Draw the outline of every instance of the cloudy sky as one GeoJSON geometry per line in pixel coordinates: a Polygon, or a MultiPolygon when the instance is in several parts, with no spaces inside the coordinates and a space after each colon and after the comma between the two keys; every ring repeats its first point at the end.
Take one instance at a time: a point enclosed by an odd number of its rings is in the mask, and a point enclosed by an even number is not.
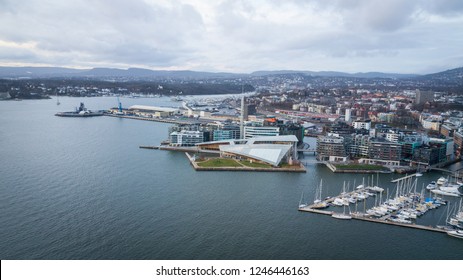
{"type": "Polygon", "coordinates": [[[430,73],[463,66],[463,0],[216,0],[0,0],[0,66],[59,66],[83,68],[100,67],[114,67],[118,68],[139,67],[154,69],[244,72],[260,70],[329,70],[351,72],[375,71],[405,73],[430,73]]]}

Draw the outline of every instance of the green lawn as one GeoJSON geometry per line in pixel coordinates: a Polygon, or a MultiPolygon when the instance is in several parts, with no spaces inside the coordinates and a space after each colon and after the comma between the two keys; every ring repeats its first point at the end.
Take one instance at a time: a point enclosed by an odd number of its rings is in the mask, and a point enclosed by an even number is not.
{"type": "Polygon", "coordinates": [[[271,166],[267,164],[263,163],[255,162],[250,163],[252,162],[245,160],[244,161],[240,161],[240,163],[248,167],[255,168],[271,168],[271,166]]]}
{"type": "Polygon", "coordinates": [[[385,167],[376,165],[358,164],[348,164],[346,165],[342,164],[336,165],[338,164],[333,164],[337,169],[342,170],[388,170],[385,167]]]}
{"type": "Polygon", "coordinates": [[[281,163],[279,167],[284,168],[300,168],[300,166],[298,165],[291,165],[287,163],[281,163]]]}
{"type": "Polygon", "coordinates": [[[241,167],[241,165],[234,160],[233,159],[219,158],[213,158],[215,159],[210,159],[206,161],[202,162],[198,162],[197,165],[201,167],[241,167]]]}

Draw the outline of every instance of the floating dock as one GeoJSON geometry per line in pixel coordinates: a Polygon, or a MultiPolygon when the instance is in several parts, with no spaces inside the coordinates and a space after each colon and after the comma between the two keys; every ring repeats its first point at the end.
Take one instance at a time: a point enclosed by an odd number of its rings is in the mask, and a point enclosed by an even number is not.
{"type": "MultiPolygon", "coordinates": [[[[385,220],[376,218],[363,217],[360,215],[354,215],[356,214],[352,215],[352,219],[370,222],[385,224],[398,226],[417,229],[424,230],[433,231],[435,232],[446,233],[446,230],[437,228],[436,227],[420,225],[416,224],[408,224],[390,221],[385,220]]],[[[304,212],[308,212],[318,214],[328,215],[331,216],[331,215],[336,212],[332,211],[323,210],[315,209],[311,208],[312,205],[309,206],[300,208],[297,210],[304,212]]]]}
{"type": "MultiPolygon", "coordinates": [[[[387,220],[390,217],[395,213],[391,213],[380,218],[367,217],[365,213],[360,213],[356,212],[351,214],[352,219],[370,222],[391,225],[410,228],[431,231],[435,232],[446,233],[446,230],[431,226],[420,225],[412,223],[403,223],[387,220]]],[[[312,213],[332,216],[336,211],[323,210],[313,208],[316,206],[313,204],[302,207],[299,207],[298,210],[302,212],[307,212],[312,213]]],[[[333,197],[323,200],[327,203],[331,203],[337,198],[341,198],[346,195],[350,195],[356,192],[355,190],[346,194],[335,196],[337,197],[333,197]]]]}

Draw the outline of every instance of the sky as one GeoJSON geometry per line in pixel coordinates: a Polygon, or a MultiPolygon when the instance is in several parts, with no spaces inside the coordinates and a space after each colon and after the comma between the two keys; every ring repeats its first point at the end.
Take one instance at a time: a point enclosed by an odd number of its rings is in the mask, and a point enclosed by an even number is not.
{"type": "Polygon", "coordinates": [[[377,71],[381,72],[425,74],[463,66],[463,0],[211,0],[0,0],[0,66],[52,66],[82,68],[104,67],[123,68],[135,67],[164,70],[189,70],[215,72],[249,73],[260,70],[296,70],[362,72],[377,71]]]}

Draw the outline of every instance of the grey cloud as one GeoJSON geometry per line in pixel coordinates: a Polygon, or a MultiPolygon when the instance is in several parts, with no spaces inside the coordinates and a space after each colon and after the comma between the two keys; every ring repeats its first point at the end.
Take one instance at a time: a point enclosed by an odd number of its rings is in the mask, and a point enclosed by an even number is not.
{"type": "Polygon", "coordinates": [[[170,8],[149,5],[142,1],[119,1],[93,1],[92,5],[76,4],[70,9],[65,5],[57,5],[44,8],[39,7],[40,3],[36,6],[21,7],[21,3],[16,4],[15,9],[25,11],[20,14],[4,13],[0,21],[0,39],[18,42],[37,42],[37,47],[41,50],[61,53],[86,52],[94,56],[100,56],[112,61],[123,60],[120,62],[131,63],[132,58],[138,62],[143,60],[148,63],[154,64],[158,61],[172,60],[175,55],[169,53],[175,51],[183,52],[187,50],[194,51],[194,46],[188,43],[200,39],[203,26],[201,16],[190,5],[180,5],[170,8]],[[10,23],[16,22],[14,30],[10,23]]]}
{"type": "Polygon", "coordinates": [[[454,16],[458,16],[463,14],[463,1],[459,0],[428,0],[430,1],[425,1],[424,5],[424,9],[431,13],[440,15],[453,17],[454,16]]]}
{"type": "Polygon", "coordinates": [[[57,0],[37,1],[16,1],[0,0],[0,54],[4,62],[22,62],[80,66],[142,66],[156,68],[166,68],[171,67],[213,71],[231,70],[243,72],[267,68],[284,69],[310,67],[314,70],[350,70],[359,71],[388,69],[404,63],[403,72],[414,72],[418,67],[424,68],[426,64],[439,65],[439,60],[449,65],[450,58],[460,55],[463,42],[462,17],[463,1],[455,0],[417,0],[413,1],[393,0],[313,0],[309,1],[293,0],[284,1],[270,0],[251,1],[237,0],[209,1],[196,6],[194,1],[178,0],[160,2],[155,0],[114,1],[94,0],[61,1],[57,0]],[[201,10],[202,5],[207,5],[208,10],[201,10]],[[15,44],[24,44],[19,48],[14,48],[15,44]]]}

